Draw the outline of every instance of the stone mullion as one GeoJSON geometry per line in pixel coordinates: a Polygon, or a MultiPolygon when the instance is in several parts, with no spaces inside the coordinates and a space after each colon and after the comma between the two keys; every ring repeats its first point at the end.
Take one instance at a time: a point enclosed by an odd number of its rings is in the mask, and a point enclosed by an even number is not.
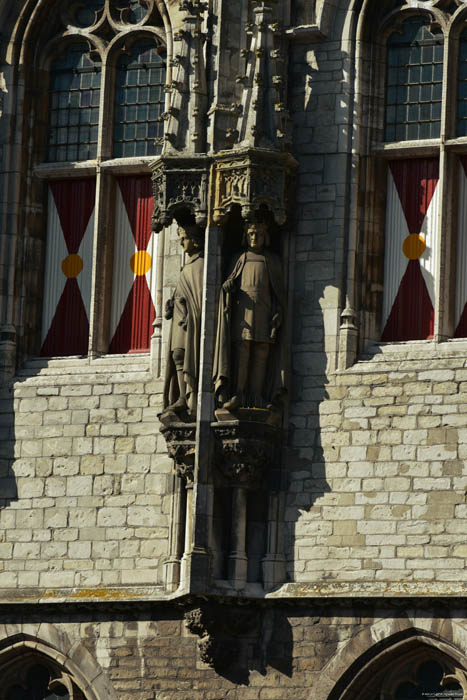
{"type": "Polygon", "coordinates": [[[439,227],[438,246],[437,254],[439,262],[439,267],[437,271],[435,295],[435,316],[434,339],[440,341],[452,336],[454,331],[453,324],[453,314],[454,310],[450,301],[454,297],[451,293],[451,284],[455,283],[456,267],[450,253],[453,249],[453,238],[455,234],[453,227],[456,218],[453,214],[453,207],[452,192],[457,181],[458,171],[454,164],[455,155],[448,152],[443,144],[440,150],[439,175],[438,187],[441,187],[437,226],[439,227]]]}
{"type": "Polygon", "coordinates": [[[445,36],[443,61],[444,69],[442,92],[442,107],[440,131],[439,178],[438,187],[441,187],[437,226],[439,230],[437,255],[439,263],[436,280],[435,297],[435,316],[434,339],[438,341],[451,337],[454,331],[454,309],[450,301],[455,295],[450,293],[455,282],[456,268],[450,252],[453,248],[454,225],[452,193],[457,182],[458,172],[454,162],[455,156],[447,151],[445,147],[446,138],[449,138],[451,129],[455,129],[456,101],[451,105],[447,96],[457,94],[456,85],[457,71],[451,70],[457,61],[457,45],[455,51],[451,42],[452,36],[445,36]]]}
{"type": "Polygon", "coordinates": [[[109,339],[108,334],[110,307],[110,298],[112,275],[112,241],[109,240],[113,217],[110,211],[110,200],[111,176],[98,166],[96,173],[95,215],[93,237],[92,278],[89,325],[90,329],[88,353],[92,357],[107,352],[109,339]]]}

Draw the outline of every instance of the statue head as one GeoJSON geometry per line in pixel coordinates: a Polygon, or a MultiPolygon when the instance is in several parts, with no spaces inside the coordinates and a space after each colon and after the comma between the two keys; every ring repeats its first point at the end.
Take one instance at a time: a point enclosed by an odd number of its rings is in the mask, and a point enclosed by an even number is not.
{"type": "Polygon", "coordinates": [[[203,249],[204,245],[203,237],[197,225],[178,226],[178,234],[182,248],[190,257],[203,249]]]}
{"type": "Polygon", "coordinates": [[[244,243],[252,250],[259,251],[266,247],[268,247],[270,242],[268,227],[265,222],[253,222],[247,224],[244,237],[244,243]]]}

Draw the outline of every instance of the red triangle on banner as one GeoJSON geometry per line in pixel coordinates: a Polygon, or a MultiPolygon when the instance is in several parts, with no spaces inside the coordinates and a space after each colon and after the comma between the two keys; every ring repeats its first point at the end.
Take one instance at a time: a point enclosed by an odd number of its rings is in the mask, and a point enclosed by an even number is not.
{"type": "Polygon", "coordinates": [[[145,276],[141,275],[136,277],[127,299],[122,315],[109,348],[109,354],[135,352],[145,352],[149,350],[153,323],[155,319],[155,309],[145,276]]]}
{"type": "Polygon", "coordinates": [[[410,233],[420,233],[421,228],[439,179],[439,158],[426,158],[424,159],[396,160],[389,163],[391,171],[410,233]]]}
{"type": "Polygon", "coordinates": [[[76,278],[68,278],[58,304],[53,320],[40,352],[40,355],[45,357],[56,356],[85,355],[88,351],[89,323],[79,287],[76,278]]]}
{"type": "Polygon", "coordinates": [[[419,260],[409,260],[407,269],[402,280],[388,319],[382,335],[382,341],[389,342],[429,339],[433,337],[434,329],[434,311],[420,266],[419,260]]]}
{"type": "Polygon", "coordinates": [[[139,176],[137,177],[118,177],[117,180],[122,196],[132,231],[136,244],[138,250],[146,250],[151,236],[151,220],[153,211],[154,201],[152,189],[152,184],[150,176],[139,176]]]}
{"type": "Polygon", "coordinates": [[[457,327],[454,334],[454,338],[467,338],[467,303],[466,303],[463,310],[462,314],[457,327]]]}
{"type": "Polygon", "coordinates": [[[94,207],[95,195],[95,180],[87,178],[78,180],[65,180],[50,182],[50,188],[53,195],[69,254],[77,253],[94,207]]]}

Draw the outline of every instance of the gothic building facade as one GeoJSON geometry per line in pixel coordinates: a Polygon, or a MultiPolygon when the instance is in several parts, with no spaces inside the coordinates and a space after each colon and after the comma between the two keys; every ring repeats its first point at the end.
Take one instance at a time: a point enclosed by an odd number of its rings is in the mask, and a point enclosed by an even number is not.
{"type": "Polygon", "coordinates": [[[0,0],[0,700],[222,700],[406,700],[427,697],[467,698],[467,261],[467,2],[457,0],[0,0]]]}

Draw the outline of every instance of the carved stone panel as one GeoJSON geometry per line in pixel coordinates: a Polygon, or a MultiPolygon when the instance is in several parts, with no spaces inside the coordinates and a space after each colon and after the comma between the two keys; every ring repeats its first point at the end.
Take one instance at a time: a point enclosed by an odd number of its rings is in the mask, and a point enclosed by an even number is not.
{"type": "Polygon", "coordinates": [[[240,205],[244,220],[253,220],[256,210],[265,205],[273,214],[277,223],[284,224],[287,218],[288,194],[296,162],[290,154],[260,149],[246,149],[237,151],[224,152],[216,157],[215,174],[215,188],[214,219],[216,223],[222,223],[231,209],[233,205],[240,205]]]}
{"type": "MultiPolygon", "coordinates": [[[[258,420],[228,420],[222,415],[223,421],[211,424],[215,439],[215,463],[222,480],[226,485],[251,489],[259,488],[265,471],[272,468],[275,463],[279,450],[280,432],[280,426],[258,420]]],[[[269,414],[269,411],[254,409],[250,411],[246,409],[240,409],[239,414],[249,414],[254,411],[263,414],[269,414]]]]}
{"type": "Polygon", "coordinates": [[[201,227],[205,227],[207,222],[209,170],[209,159],[203,156],[195,157],[172,157],[164,156],[151,163],[154,200],[154,210],[152,218],[152,229],[158,232],[188,210],[194,217],[196,223],[201,227]]]}
{"type": "Polygon", "coordinates": [[[195,424],[177,423],[171,423],[161,427],[161,432],[166,441],[169,456],[174,460],[174,466],[176,474],[181,478],[185,480],[187,484],[193,483],[195,454],[195,436],[196,428],[195,424]]]}

